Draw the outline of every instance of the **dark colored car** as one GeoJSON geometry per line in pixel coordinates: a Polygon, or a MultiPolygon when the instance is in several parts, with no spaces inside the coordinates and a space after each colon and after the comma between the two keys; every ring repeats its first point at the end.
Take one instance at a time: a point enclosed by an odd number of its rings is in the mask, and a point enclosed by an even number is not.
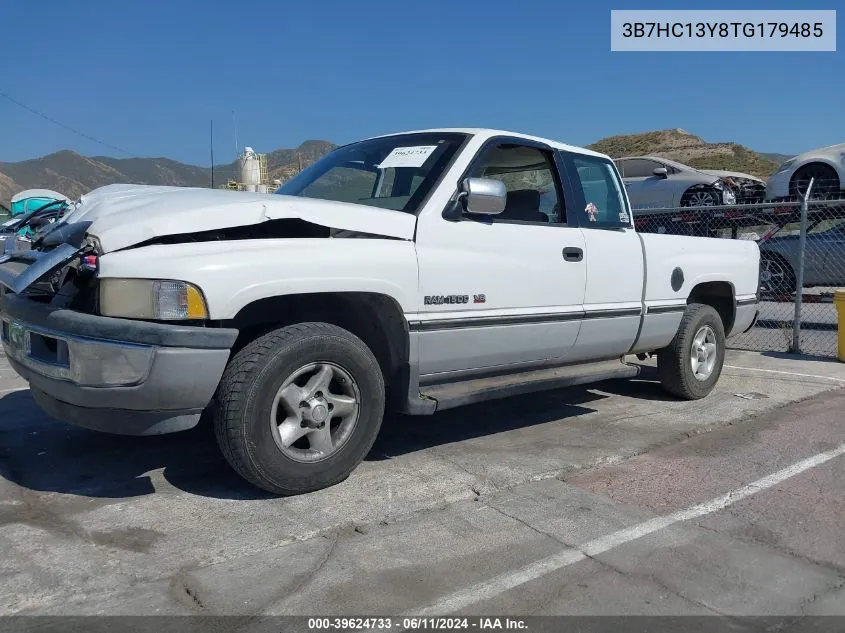
{"type": "Polygon", "coordinates": [[[68,206],[65,201],[53,201],[31,212],[9,218],[3,216],[3,221],[0,225],[0,254],[14,250],[26,249],[34,236],[40,231],[51,224],[64,213],[68,206]]]}
{"type": "MultiPolygon", "coordinates": [[[[837,286],[845,284],[845,222],[841,222],[831,227],[829,223],[819,223],[808,231],[805,248],[804,287],[837,286]]],[[[761,286],[765,289],[777,292],[792,292],[795,288],[799,257],[799,235],[793,234],[773,237],[759,243],[761,254],[761,286]]]]}

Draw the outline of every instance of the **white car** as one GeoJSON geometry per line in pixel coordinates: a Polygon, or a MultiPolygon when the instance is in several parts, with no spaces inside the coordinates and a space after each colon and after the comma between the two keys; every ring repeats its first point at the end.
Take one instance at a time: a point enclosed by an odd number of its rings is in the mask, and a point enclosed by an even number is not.
{"type": "Polygon", "coordinates": [[[727,338],[752,327],[757,314],[759,250],[754,242],[636,233],[619,173],[606,155],[535,137],[483,129],[454,129],[411,132],[369,139],[336,149],[272,194],[118,185],[97,190],[33,243],[33,251],[0,257],[0,322],[8,363],[28,381],[37,404],[56,418],[98,430],[124,434],[158,434],[193,428],[207,411],[223,454],[235,470],[256,486],[282,495],[308,492],[343,481],[367,454],[377,435],[386,406],[410,414],[426,414],[492,398],[635,375],[640,368],[625,357],[656,353],[659,377],[668,391],[685,400],[707,397],[720,377],[727,338]]]}
{"type": "Polygon", "coordinates": [[[766,198],[773,201],[796,200],[803,196],[811,179],[815,180],[810,198],[819,199],[832,199],[845,198],[845,143],[809,151],[785,161],[767,181],[766,198]]]}

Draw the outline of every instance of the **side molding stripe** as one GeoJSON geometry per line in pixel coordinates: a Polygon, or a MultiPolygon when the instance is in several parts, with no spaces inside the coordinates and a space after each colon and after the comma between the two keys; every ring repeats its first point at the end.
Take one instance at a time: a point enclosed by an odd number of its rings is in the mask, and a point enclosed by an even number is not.
{"type": "Polygon", "coordinates": [[[640,308],[620,308],[549,314],[536,314],[455,318],[420,321],[409,321],[409,327],[411,331],[429,331],[527,324],[537,324],[553,322],[565,322],[605,318],[614,318],[636,316],[641,316],[642,312],[640,308]]]}
{"type": "Polygon", "coordinates": [[[687,304],[681,304],[679,305],[649,306],[647,309],[647,314],[657,314],[677,312],[683,312],[687,308],[687,304]]]}

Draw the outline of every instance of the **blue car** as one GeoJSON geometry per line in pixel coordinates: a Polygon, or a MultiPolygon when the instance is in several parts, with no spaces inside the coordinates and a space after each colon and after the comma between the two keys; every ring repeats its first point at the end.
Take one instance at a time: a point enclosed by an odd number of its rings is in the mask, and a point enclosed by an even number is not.
{"type": "Polygon", "coordinates": [[[71,201],[64,195],[54,191],[45,189],[30,189],[20,192],[11,198],[10,216],[16,216],[26,214],[43,207],[47,204],[62,201],[66,203],[71,201]]]}
{"type": "Polygon", "coordinates": [[[68,203],[60,199],[45,204],[28,213],[14,216],[0,218],[0,255],[17,250],[27,250],[32,240],[38,233],[61,217],[69,207],[68,203]]]}

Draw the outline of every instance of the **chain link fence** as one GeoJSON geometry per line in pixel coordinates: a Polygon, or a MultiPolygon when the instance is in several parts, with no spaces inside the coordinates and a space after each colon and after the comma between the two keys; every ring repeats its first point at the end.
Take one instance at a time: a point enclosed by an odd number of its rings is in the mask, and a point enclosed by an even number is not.
{"type": "Polygon", "coordinates": [[[634,210],[635,225],[640,232],[720,238],[753,240],[759,244],[761,255],[759,320],[753,329],[730,340],[729,347],[748,350],[790,352],[821,356],[836,356],[838,346],[836,309],[832,301],[835,289],[845,288],[845,191],[839,192],[839,184],[813,181],[789,199],[750,204],[661,208],[642,208],[634,210]]]}

